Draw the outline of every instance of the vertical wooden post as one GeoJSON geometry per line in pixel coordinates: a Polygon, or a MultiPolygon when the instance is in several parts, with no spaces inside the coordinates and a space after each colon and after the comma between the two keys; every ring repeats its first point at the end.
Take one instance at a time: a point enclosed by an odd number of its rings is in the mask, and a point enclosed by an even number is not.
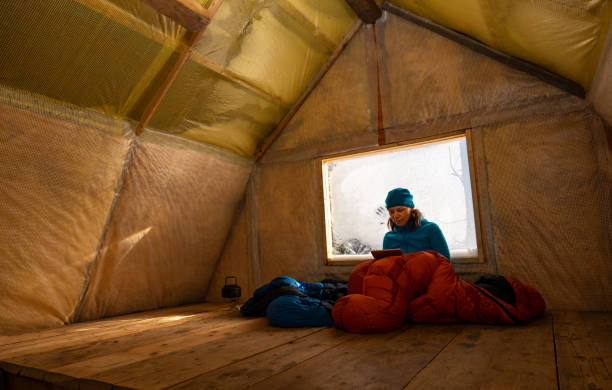
{"type": "Polygon", "coordinates": [[[376,75],[377,97],[377,120],[378,142],[379,145],[383,145],[386,144],[386,139],[383,118],[382,98],[381,93],[381,56],[380,51],[378,46],[377,31],[377,26],[375,22],[373,25],[374,51],[376,67],[376,75]]]}

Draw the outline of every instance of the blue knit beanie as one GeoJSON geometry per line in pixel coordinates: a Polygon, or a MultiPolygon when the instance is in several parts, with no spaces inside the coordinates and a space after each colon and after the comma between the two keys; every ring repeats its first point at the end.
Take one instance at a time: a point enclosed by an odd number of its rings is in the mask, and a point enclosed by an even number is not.
{"type": "Polygon", "coordinates": [[[387,196],[385,201],[387,209],[391,207],[398,206],[404,206],[414,208],[413,196],[407,189],[403,188],[397,188],[390,191],[387,196]]]}

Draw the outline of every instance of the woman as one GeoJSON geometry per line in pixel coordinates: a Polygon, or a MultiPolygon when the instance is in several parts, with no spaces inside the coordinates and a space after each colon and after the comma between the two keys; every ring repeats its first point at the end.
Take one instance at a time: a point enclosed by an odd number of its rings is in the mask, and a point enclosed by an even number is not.
{"type": "Polygon", "coordinates": [[[386,233],[383,242],[383,249],[390,249],[399,248],[405,253],[421,251],[434,250],[450,260],[450,254],[448,246],[443,234],[438,225],[423,218],[421,212],[415,208],[412,194],[406,188],[397,188],[390,191],[386,198],[386,206],[389,213],[388,227],[390,231],[386,233]]]}

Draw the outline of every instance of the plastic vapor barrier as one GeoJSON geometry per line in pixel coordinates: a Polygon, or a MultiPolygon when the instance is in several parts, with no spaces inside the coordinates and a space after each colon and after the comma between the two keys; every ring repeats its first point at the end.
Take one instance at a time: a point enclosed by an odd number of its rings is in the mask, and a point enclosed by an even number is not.
{"type": "Polygon", "coordinates": [[[253,163],[230,153],[175,136],[146,131],[138,140],[99,255],[96,260],[89,285],[76,319],[82,321],[131,312],[203,301],[229,230],[237,214],[237,210],[253,163]]]}
{"type": "Polygon", "coordinates": [[[391,3],[448,27],[467,34],[510,55],[538,64],[563,76],[579,83],[588,90],[592,81],[612,14],[612,3],[606,0],[585,1],[581,0],[520,0],[459,0],[455,1],[437,0],[391,0],[391,3]]]}
{"type": "Polygon", "coordinates": [[[355,14],[343,0],[312,2],[301,0],[256,1],[252,0],[225,0],[197,44],[187,63],[151,122],[152,127],[222,147],[244,156],[252,156],[265,137],[275,126],[308,85],[356,20],[355,14]]]}
{"type": "Polygon", "coordinates": [[[109,213],[130,141],[120,134],[128,132],[127,123],[66,107],[23,93],[0,89],[0,269],[0,333],[12,333],[28,329],[56,326],[67,322],[78,303],[86,277],[87,267],[94,259],[100,236],[109,213]]]}
{"type": "MultiPolygon", "coordinates": [[[[297,99],[356,20],[356,16],[344,0],[317,2],[302,0],[225,0],[220,7],[150,123],[153,128],[224,148],[244,156],[252,156],[262,141],[297,99]]],[[[138,122],[186,47],[186,29],[139,0],[52,0],[48,2],[27,2],[8,0],[0,8],[0,85],[32,92],[114,117],[138,122]]]]}

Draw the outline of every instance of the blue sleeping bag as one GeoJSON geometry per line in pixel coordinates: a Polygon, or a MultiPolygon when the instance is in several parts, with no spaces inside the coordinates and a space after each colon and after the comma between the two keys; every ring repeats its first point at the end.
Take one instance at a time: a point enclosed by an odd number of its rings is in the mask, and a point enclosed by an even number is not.
{"type": "Polygon", "coordinates": [[[285,295],[277,298],[271,302],[268,306],[266,314],[271,325],[275,326],[288,328],[293,327],[302,327],[333,326],[334,324],[329,306],[324,304],[322,300],[316,298],[285,295]]]}
{"type": "Polygon", "coordinates": [[[252,296],[240,309],[243,316],[267,316],[271,325],[282,327],[329,326],[334,324],[331,315],[331,310],[335,301],[340,297],[346,295],[347,289],[347,282],[327,279],[319,283],[313,283],[302,281],[298,281],[288,276],[282,276],[274,279],[269,283],[257,288],[252,296]]]}

